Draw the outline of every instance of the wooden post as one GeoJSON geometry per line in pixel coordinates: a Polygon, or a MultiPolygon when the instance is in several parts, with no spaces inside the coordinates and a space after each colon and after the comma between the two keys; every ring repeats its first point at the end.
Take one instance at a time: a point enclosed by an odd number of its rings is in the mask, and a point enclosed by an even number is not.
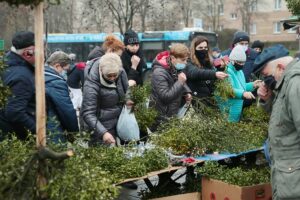
{"type": "MultiPolygon", "coordinates": [[[[39,3],[34,9],[35,27],[34,25],[35,33],[35,78],[36,100],[36,144],[38,150],[46,146],[46,124],[45,119],[46,121],[45,106],[45,81],[44,74],[44,49],[43,34],[44,30],[43,23],[44,23],[43,16],[43,3],[39,3]]],[[[39,199],[47,199],[47,194],[41,190],[47,185],[47,180],[45,176],[46,160],[39,160],[38,167],[37,183],[39,199]]]]}
{"type": "Polygon", "coordinates": [[[45,111],[45,94],[44,61],[44,52],[43,31],[44,27],[43,26],[44,21],[43,18],[43,3],[38,3],[40,4],[35,7],[34,13],[35,23],[35,78],[36,100],[36,130],[37,138],[36,140],[37,148],[45,147],[46,145],[46,133],[45,122],[46,118],[45,111]]]}

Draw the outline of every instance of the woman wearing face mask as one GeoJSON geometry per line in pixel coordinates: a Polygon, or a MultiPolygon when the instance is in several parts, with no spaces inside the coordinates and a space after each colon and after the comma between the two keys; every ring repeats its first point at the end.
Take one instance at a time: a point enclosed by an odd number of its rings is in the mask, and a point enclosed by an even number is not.
{"type": "Polygon", "coordinates": [[[152,89],[150,98],[150,102],[149,106],[154,108],[159,112],[156,125],[152,127],[152,131],[156,131],[157,125],[169,118],[176,115],[178,112],[183,99],[188,102],[191,102],[191,97],[190,90],[186,84],[186,75],[181,71],[185,68],[189,54],[189,50],[185,45],[181,44],[172,44],[170,51],[165,51],[158,54],[154,60],[152,68],[153,72],[151,82],[152,89]]]}
{"type": "Polygon", "coordinates": [[[67,142],[63,132],[78,132],[78,123],[76,113],[70,98],[68,87],[66,82],[63,77],[63,75],[70,66],[70,61],[69,56],[65,53],[61,51],[56,51],[51,55],[47,61],[47,64],[45,68],[45,79],[46,99],[47,121],[47,126],[48,138],[50,138],[50,141],[56,143],[63,142],[67,142]]]}
{"type": "Polygon", "coordinates": [[[257,88],[258,88],[261,82],[259,79],[253,82],[246,83],[245,76],[242,69],[246,61],[246,55],[242,45],[237,45],[232,50],[229,57],[230,61],[227,66],[227,70],[229,75],[229,80],[231,85],[234,92],[234,98],[229,98],[226,102],[219,100],[219,105],[222,112],[228,114],[228,122],[239,122],[243,107],[243,103],[244,99],[255,99],[255,96],[250,92],[257,88]]]}
{"type": "Polygon", "coordinates": [[[188,61],[186,69],[184,70],[186,74],[187,78],[187,84],[192,91],[192,95],[196,97],[201,99],[201,101],[207,105],[213,106],[208,97],[212,97],[213,91],[214,80],[219,79],[225,79],[228,75],[223,72],[217,72],[212,65],[211,60],[212,60],[209,54],[209,47],[208,38],[201,36],[197,36],[192,40],[190,49],[191,51],[191,57],[188,61]]]}

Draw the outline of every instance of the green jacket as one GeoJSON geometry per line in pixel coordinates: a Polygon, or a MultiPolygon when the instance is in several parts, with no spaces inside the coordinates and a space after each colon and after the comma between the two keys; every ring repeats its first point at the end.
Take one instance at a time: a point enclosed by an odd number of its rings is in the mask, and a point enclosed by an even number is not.
{"type": "Polygon", "coordinates": [[[277,83],[274,92],[274,96],[268,132],[269,134],[269,151],[272,164],[271,169],[273,196],[274,200],[300,199],[300,63],[298,59],[292,61],[287,67],[281,79],[277,83]]]}

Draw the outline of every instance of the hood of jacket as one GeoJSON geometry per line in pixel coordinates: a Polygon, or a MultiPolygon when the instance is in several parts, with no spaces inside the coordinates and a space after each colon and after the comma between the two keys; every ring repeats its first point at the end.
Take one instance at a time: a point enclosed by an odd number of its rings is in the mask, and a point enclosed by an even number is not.
{"type": "Polygon", "coordinates": [[[65,81],[63,77],[59,75],[56,71],[49,66],[45,66],[45,80],[46,84],[48,82],[56,81],[58,80],[65,81]]]}
{"type": "Polygon", "coordinates": [[[155,65],[159,65],[166,69],[170,69],[170,67],[168,63],[168,59],[170,56],[170,55],[169,51],[165,51],[160,53],[159,53],[154,60],[153,65],[153,66],[155,65]]]}
{"type": "Polygon", "coordinates": [[[27,67],[32,71],[34,71],[34,66],[33,66],[28,62],[25,60],[19,55],[11,51],[6,54],[6,61],[7,59],[6,64],[9,66],[22,66],[27,67]]]}

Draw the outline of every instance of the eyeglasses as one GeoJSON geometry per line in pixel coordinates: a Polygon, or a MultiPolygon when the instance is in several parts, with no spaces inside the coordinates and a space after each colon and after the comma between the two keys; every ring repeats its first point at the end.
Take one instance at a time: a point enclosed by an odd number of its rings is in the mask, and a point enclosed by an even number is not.
{"type": "Polygon", "coordinates": [[[117,78],[118,76],[118,74],[116,73],[113,73],[109,74],[104,75],[108,78],[117,78]]]}

